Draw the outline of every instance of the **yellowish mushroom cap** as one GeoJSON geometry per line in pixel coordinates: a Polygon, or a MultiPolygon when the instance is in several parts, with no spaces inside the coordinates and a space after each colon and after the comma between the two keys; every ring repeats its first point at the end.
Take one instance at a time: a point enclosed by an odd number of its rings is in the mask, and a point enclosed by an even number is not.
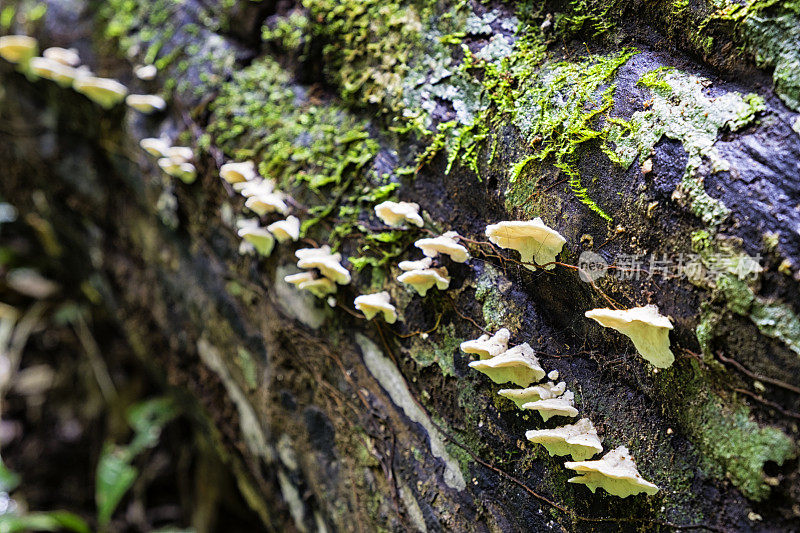
{"type": "Polygon", "coordinates": [[[399,268],[404,271],[422,270],[432,267],[433,259],[429,257],[425,257],[419,260],[413,261],[401,261],[398,265],[399,268]]]}
{"type": "Polygon", "coordinates": [[[415,246],[421,249],[424,254],[429,257],[435,257],[440,253],[447,255],[454,261],[460,263],[466,262],[469,258],[468,250],[454,239],[458,237],[458,233],[454,231],[449,231],[438,237],[420,239],[415,242],[415,246]]]}
{"type": "Polygon", "coordinates": [[[564,462],[564,466],[581,474],[568,480],[569,482],[585,484],[593,493],[598,487],[603,489],[610,494],[623,498],[643,492],[652,495],[658,493],[659,487],[643,478],[639,473],[636,465],[627,447],[621,446],[603,455],[602,459],[590,461],[564,462]]]}
{"type": "Polygon", "coordinates": [[[660,314],[658,308],[653,305],[649,305],[626,310],[596,309],[585,312],[585,316],[595,320],[603,326],[617,330],[630,338],[640,355],[654,366],[658,368],[666,368],[672,365],[674,361],[674,356],[670,349],[669,332],[673,327],[669,318],[660,314]]]}
{"type": "Polygon", "coordinates": [[[550,456],[562,456],[571,455],[573,461],[583,461],[603,451],[602,445],[596,430],[589,418],[583,418],[572,425],[567,425],[553,429],[533,430],[526,432],[526,437],[529,441],[543,445],[548,452],[550,456]]]}
{"type": "Polygon", "coordinates": [[[126,97],[126,104],[130,107],[144,114],[151,114],[159,111],[163,111],[166,109],[167,105],[166,101],[159,96],[153,95],[131,94],[126,97]]]}
{"type": "Polygon", "coordinates": [[[567,391],[560,396],[555,398],[544,399],[523,404],[522,409],[538,411],[544,421],[554,416],[577,417],[578,411],[574,406],[574,393],[567,391]]]}
{"type": "Polygon", "coordinates": [[[168,158],[168,151],[170,147],[170,143],[164,139],[158,138],[144,138],[139,143],[140,147],[146,151],[149,154],[155,157],[164,158],[168,158]]]}
{"type": "Polygon", "coordinates": [[[447,269],[443,267],[439,268],[429,268],[418,270],[413,270],[405,272],[396,278],[400,282],[411,286],[420,296],[424,297],[429,289],[435,285],[439,290],[445,290],[449,287],[450,279],[447,269]]]}
{"type": "Polygon", "coordinates": [[[147,81],[155,79],[158,71],[155,65],[150,64],[148,65],[142,65],[138,66],[134,69],[134,73],[137,78],[147,81]]]}
{"type": "Polygon", "coordinates": [[[258,220],[252,219],[248,220],[240,220],[238,224],[239,228],[237,235],[253,245],[258,253],[263,256],[269,256],[273,250],[275,241],[272,235],[267,229],[260,226],[258,220]]]}
{"type": "Polygon", "coordinates": [[[466,341],[461,343],[460,348],[463,352],[471,354],[476,354],[482,359],[487,359],[498,355],[507,351],[510,334],[509,330],[505,328],[501,328],[492,336],[484,334],[477,339],[466,341]]]}
{"type": "Polygon", "coordinates": [[[190,147],[180,146],[173,146],[167,149],[167,155],[173,162],[178,163],[183,163],[190,162],[194,156],[193,151],[190,147]]]}
{"type": "Polygon", "coordinates": [[[72,48],[68,49],[60,47],[51,47],[44,50],[42,54],[43,57],[57,62],[63,65],[71,67],[77,67],[80,63],[80,58],[76,49],[72,48]]]}
{"type": "Polygon", "coordinates": [[[295,274],[285,276],[284,280],[288,283],[295,285],[299,290],[306,290],[310,292],[315,296],[319,298],[323,298],[336,292],[336,284],[330,280],[324,277],[318,278],[311,272],[302,272],[295,274]]]}
{"type": "Polygon", "coordinates": [[[534,354],[533,350],[528,344],[524,343],[490,359],[470,362],[469,366],[485,374],[497,384],[511,382],[521,387],[527,387],[533,383],[541,380],[545,373],[534,354]]]}
{"type": "Polygon", "coordinates": [[[290,240],[293,241],[298,241],[300,230],[300,222],[298,218],[294,216],[289,216],[284,220],[276,221],[268,226],[267,229],[272,233],[279,243],[283,243],[290,240]]]}
{"type": "Polygon", "coordinates": [[[514,402],[518,408],[522,409],[524,404],[534,402],[540,400],[554,398],[564,393],[566,389],[566,383],[562,381],[556,385],[551,381],[544,384],[532,386],[520,389],[502,389],[498,391],[498,394],[514,402]]]}
{"type": "Polygon", "coordinates": [[[285,215],[289,212],[289,207],[284,200],[286,197],[283,193],[277,192],[272,192],[267,194],[251,195],[245,202],[245,206],[260,216],[262,216],[268,213],[275,212],[285,215]]]}
{"type": "Polygon", "coordinates": [[[0,57],[11,63],[18,64],[23,64],[35,56],[38,50],[38,44],[35,38],[24,35],[9,35],[0,37],[0,57]]]}
{"type": "Polygon", "coordinates": [[[383,314],[384,320],[390,324],[396,323],[397,315],[395,306],[391,304],[391,299],[388,292],[382,290],[382,292],[366,295],[360,295],[354,299],[355,308],[363,312],[368,321],[379,313],[383,314]]]}
{"type": "Polygon", "coordinates": [[[350,284],[351,278],[349,271],[340,264],[341,258],[341,254],[338,253],[332,254],[329,246],[325,245],[319,248],[307,248],[298,250],[294,253],[298,259],[297,266],[303,269],[310,269],[314,268],[318,269],[323,276],[341,285],[350,284]]]}
{"type": "Polygon", "coordinates": [[[74,81],[76,77],[76,71],[73,67],[67,66],[54,60],[43,57],[35,57],[30,59],[29,66],[30,72],[38,76],[55,82],[64,87],[70,86],[74,81]]]}
{"type": "Polygon", "coordinates": [[[177,162],[171,158],[167,157],[165,158],[160,158],[157,163],[162,170],[167,174],[173,177],[180,179],[185,183],[189,184],[194,182],[197,175],[195,166],[193,164],[185,162],[181,163],[177,162]]]}
{"type": "Polygon", "coordinates": [[[386,224],[393,227],[401,226],[405,222],[421,227],[424,223],[419,213],[419,205],[411,202],[399,202],[385,201],[375,206],[374,210],[377,216],[386,224]]]}
{"type": "Polygon", "coordinates": [[[302,272],[294,274],[285,276],[284,279],[285,282],[298,286],[302,283],[308,281],[314,280],[315,276],[313,272],[302,272]]]}
{"type": "Polygon", "coordinates": [[[115,80],[90,76],[75,79],[73,84],[73,88],[104,108],[109,109],[115,106],[125,99],[128,92],[126,87],[115,80]]]}
{"type": "MultiPolygon", "coordinates": [[[[487,226],[485,233],[491,242],[505,249],[513,249],[519,251],[521,259],[525,264],[533,261],[540,266],[553,262],[561,251],[566,241],[559,233],[544,224],[541,218],[537,217],[529,221],[505,221],[487,226]]],[[[531,270],[536,270],[532,265],[524,265],[531,270]]],[[[552,269],[555,265],[548,265],[546,269],[552,269]]]]}
{"type": "Polygon", "coordinates": [[[222,179],[232,184],[254,180],[257,176],[255,165],[252,161],[246,161],[244,162],[232,162],[224,164],[220,169],[220,175],[222,179]]]}

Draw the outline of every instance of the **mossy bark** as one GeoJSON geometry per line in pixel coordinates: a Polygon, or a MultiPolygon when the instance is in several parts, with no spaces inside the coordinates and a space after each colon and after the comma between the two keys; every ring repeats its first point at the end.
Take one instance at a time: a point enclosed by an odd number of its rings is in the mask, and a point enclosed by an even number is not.
{"type": "Polygon", "coordinates": [[[73,91],[0,65],[0,156],[4,169],[0,194],[37,226],[50,276],[115,320],[136,354],[170,385],[189,394],[219,450],[268,530],[668,530],[677,526],[727,530],[776,530],[797,521],[800,484],[796,452],[800,365],[800,136],[791,79],[762,69],[792,61],[792,48],[770,39],[768,46],[746,32],[797,17],[794,3],[752,2],[745,13],[722,11],[705,2],[632,2],[494,3],[305,0],[301,2],[50,2],[43,19],[25,19],[29,2],[19,1],[5,31],[33,33],[43,45],[76,46],[95,72],[124,81],[135,92],[161,92],[170,102],[168,113],[145,118],[119,106],[107,112],[73,91]],[[530,342],[547,371],[558,370],[581,412],[597,426],[606,450],[627,445],[644,477],[660,486],[659,494],[619,499],[569,483],[563,460],[524,440],[525,430],[557,426],[515,408],[486,377],[471,371],[458,343],[504,326],[511,330],[513,343],[530,342]],[[269,258],[240,254],[234,219],[246,215],[243,199],[217,176],[223,161],[251,159],[293,197],[305,234],[300,245],[279,245],[269,258]],[[612,303],[624,308],[653,303],[672,319],[673,366],[655,373],[625,338],[586,319],[583,312],[612,303]],[[450,229],[468,238],[473,260],[448,264],[451,288],[420,298],[396,282],[398,260],[418,259],[413,240],[450,229]],[[482,244],[486,224],[538,216],[568,239],[555,270],[528,271],[513,256],[482,244]],[[353,273],[353,284],[338,288],[335,307],[285,285],[298,247],[327,243],[339,248],[353,273]],[[190,186],[163,176],[137,141],[161,135],[194,148],[198,179],[190,186]],[[376,220],[371,206],[389,197],[421,204],[427,230],[393,231],[376,220]],[[351,305],[356,295],[388,289],[401,317],[394,326],[358,318],[351,305]],[[616,270],[593,284],[583,282],[573,267],[588,250],[621,267],[625,258],[640,257],[639,268],[616,270]],[[137,80],[130,72],[135,63],[159,65],[156,81],[137,80]],[[665,255],[673,262],[693,257],[695,270],[662,274],[665,255]],[[718,44],[724,36],[741,45],[740,53],[718,44]],[[700,25],[696,39],[677,29],[700,25]]]}

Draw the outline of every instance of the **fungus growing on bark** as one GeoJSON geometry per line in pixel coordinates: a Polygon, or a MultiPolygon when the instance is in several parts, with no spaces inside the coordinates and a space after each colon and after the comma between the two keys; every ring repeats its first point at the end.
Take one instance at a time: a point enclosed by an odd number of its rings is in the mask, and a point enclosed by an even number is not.
{"type": "Polygon", "coordinates": [[[482,359],[487,359],[498,355],[508,350],[508,344],[510,337],[510,333],[508,329],[502,328],[492,336],[485,334],[476,339],[467,341],[461,343],[460,348],[464,353],[473,354],[477,354],[482,359]]]}
{"type": "Polygon", "coordinates": [[[469,366],[485,374],[497,384],[511,382],[521,387],[527,387],[533,383],[541,380],[545,373],[534,354],[534,351],[526,342],[490,359],[469,362],[469,366]]]}
{"type": "Polygon", "coordinates": [[[399,263],[399,268],[405,272],[396,278],[400,282],[406,284],[411,285],[420,296],[424,297],[429,289],[436,285],[438,289],[443,290],[449,288],[450,278],[446,268],[431,268],[432,260],[429,256],[423,259],[416,261],[404,261],[399,263]]]}
{"type": "Polygon", "coordinates": [[[38,48],[38,44],[35,38],[24,35],[8,35],[0,37],[0,57],[11,63],[18,64],[25,64],[29,60],[36,55],[38,48]]]}
{"type": "Polygon", "coordinates": [[[322,277],[317,277],[311,272],[302,272],[296,274],[285,276],[284,280],[288,283],[295,285],[299,290],[306,290],[310,292],[315,296],[319,298],[324,298],[336,292],[336,284],[328,278],[322,277]]]}
{"type": "Polygon", "coordinates": [[[42,54],[43,57],[69,67],[77,67],[80,63],[80,58],[76,49],[72,48],[67,49],[60,47],[51,47],[44,50],[42,54]]]}
{"type": "Polygon", "coordinates": [[[643,478],[639,473],[635,463],[628,450],[624,445],[608,452],[600,460],[569,462],[565,462],[564,466],[581,474],[568,480],[569,482],[585,484],[594,493],[597,488],[602,488],[609,494],[623,498],[643,492],[652,495],[658,492],[659,487],[643,478]]]}
{"type": "Polygon", "coordinates": [[[106,109],[112,108],[124,100],[128,92],[127,88],[117,81],[110,79],[91,76],[77,78],[73,84],[73,88],[77,91],[101,106],[106,109]]]}
{"type": "Polygon", "coordinates": [[[603,326],[612,328],[629,337],[640,355],[654,366],[658,368],[668,368],[674,361],[674,356],[670,349],[669,332],[673,327],[669,318],[660,314],[657,306],[650,305],[626,310],[596,309],[585,312],[585,316],[595,320],[603,326]]]}
{"type": "Polygon", "coordinates": [[[173,161],[177,163],[183,163],[190,162],[193,158],[193,151],[190,147],[178,146],[174,146],[167,149],[167,156],[173,161]]]}
{"type": "Polygon", "coordinates": [[[163,158],[160,158],[157,162],[160,168],[167,174],[173,177],[180,179],[185,183],[189,184],[194,182],[196,178],[196,169],[193,164],[186,162],[180,162],[170,157],[163,158]]]}
{"type": "Polygon", "coordinates": [[[290,240],[293,241],[297,241],[300,233],[300,222],[298,218],[294,216],[290,216],[283,220],[277,221],[266,227],[274,236],[279,243],[283,243],[290,240]]]}
{"type": "Polygon", "coordinates": [[[224,180],[231,184],[246,182],[253,180],[257,177],[254,163],[251,161],[247,161],[243,162],[234,162],[223,164],[220,169],[220,177],[224,180]]]}
{"type": "Polygon", "coordinates": [[[134,73],[136,77],[142,80],[147,81],[155,79],[157,72],[157,67],[151,64],[149,65],[143,65],[139,66],[134,69],[134,73]]]}
{"type": "Polygon", "coordinates": [[[551,381],[544,384],[531,386],[521,389],[502,389],[498,391],[498,394],[514,402],[518,408],[522,409],[524,404],[546,399],[554,398],[564,393],[566,389],[566,383],[562,381],[556,385],[551,381]]]}
{"type": "Polygon", "coordinates": [[[55,82],[64,87],[70,86],[76,78],[76,69],[54,60],[43,57],[35,57],[30,59],[29,66],[30,72],[42,78],[48,79],[55,82]]]}
{"type": "Polygon", "coordinates": [[[390,303],[391,301],[389,293],[385,291],[367,295],[361,295],[355,298],[354,303],[356,309],[362,311],[367,319],[370,320],[379,313],[383,314],[384,320],[390,324],[396,323],[397,315],[395,306],[390,303]]]}
{"type": "Polygon", "coordinates": [[[557,397],[539,400],[523,404],[521,409],[538,411],[544,421],[554,416],[577,417],[578,411],[574,406],[574,393],[568,391],[557,397]]]}
{"type": "Polygon", "coordinates": [[[139,143],[140,147],[146,151],[149,154],[155,157],[164,158],[168,158],[168,153],[170,146],[169,142],[160,138],[144,138],[139,143]]]}
{"type": "Polygon", "coordinates": [[[257,219],[244,219],[238,221],[238,235],[246,241],[253,245],[257,252],[263,256],[269,256],[274,248],[275,240],[270,232],[266,228],[261,227],[257,219]]]}
{"type": "Polygon", "coordinates": [[[157,112],[163,111],[166,109],[167,105],[166,101],[159,96],[153,95],[131,94],[126,97],[125,101],[128,106],[144,114],[151,114],[157,112]]]}
{"type": "Polygon", "coordinates": [[[553,429],[531,430],[526,432],[526,437],[529,441],[540,444],[545,447],[550,456],[562,456],[571,455],[573,461],[584,461],[603,451],[602,445],[596,430],[589,418],[583,418],[574,424],[553,429]]]}
{"type": "MultiPolygon", "coordinates": [[[[537,217],[529,221],[505,221],[487,226],[485,232],[490,241],[502,248],[517,250],[520,254],[522,262],[527,263],[534,261],[538,266],[553,262],[561,251],[566,241],[559,233],[544,224],[541,218],[537,217]]],[[[526,264],[525,267],[535,271],[535,267],[526,264]]],[[[555,265],[547,265],[546,269],[552,269],[555,265]]]]}
{"type": "Polygon", "coordinates": [[[341,285],[350,284],[351,278],[349,271],[340,264],[341,258],[341,254],[338,253],[332,254],[329,246],[325,245],[319,248],[307,248],[298,250],[294,253],[298,259],[297,266],[303,269],[310,269],[314,268],[318,269],[323,276],[341,285]]]}
{"type": "Polygon", "coordinates": [[[268,213],[275,212],[285,215],[289,212],[289,207],[284,200],[287,196],[282,193],[276,191],[272,192],[259,194],[251,194],[245,202],[245,206],[260,216],[262,216],[268,213]]]}
{"type": "Polygon", "coordinates": [[[455,239],[459,234],[454,231],[449,231],[438,237],[432,238],[424,238],[416,241],[415,246],[421,249],[425,256],[433,258],[440,253],[447,255],[454,261],[460,263],[466,262],[469,258],[468,250],[463,246],[457,243],[455,239]]]}
{"type": "Polygon", "coordinates": [[[411,202],[398,202],[386,201],[375,206],[374,210],[379,219],[389,226],[395,227],[400,226],[405,222],[412,224],[421,228],[424,223],[419,213],[419,205],[411,202]]]}

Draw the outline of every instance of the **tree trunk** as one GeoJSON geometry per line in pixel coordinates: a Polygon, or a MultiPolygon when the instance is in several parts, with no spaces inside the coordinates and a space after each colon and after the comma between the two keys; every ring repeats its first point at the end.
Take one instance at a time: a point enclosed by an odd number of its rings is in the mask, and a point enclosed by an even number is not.
{"type": "Polygon", "coordinates": [[[796,457],[800,364],[800,77],[800,8],[792,2],[758,2],[717,9],[708,1],[446,2],[387,0],[108,2],[49,0],[43,18],[30,17],[30,2],[11,0],[2,32],[33,34],[42,46],[74,46],[96,75],[118,79],[133,93],[164,95],[167,112],[145,116],[121,104],[105,110],[74,90],[0,64],[0,194],[36,229],[52,276],[72,299],[93,295],[97,313],[111,316],[134,353],[169,386],[188,394],[212,441],[266,530],[427,531],[663,530],[693,528],[721,531],[792,529],[800,518],[800,474],[796,457]],[[470,368],[459,343],[508,327],[512,344],[530,343],[546,372],[556,370],[574,396],[578,412],[593,421],[606,451],[626,445],[643,476],[661,490],[623,499],[567,481],[575,473],[524,436],[527,430],[557,427],[578,419],[543,419],[497,395],[502,386],[470,368]],[[301,241],[277,244],[269,257],[241,252],[236,219],[254,217],[237,191],[218,177],[221,163],[251,159],[291,197],[290,211],[304,223],[301,241]],[[641,357],[628,338],[583,316],[591,308],[635,308],[651,303],[672,320],[673,365],[659,371],[641,357]],[[492,246],[484,233],[487,224],[538,217],[567,239],[555,268],[524,268],[517,252],[492,246]],[[438,256],[452,278],[448,290],[431,289],[423,299],[398,281],[398,262],[422,257],[414,241],[457,230],[472,257],[463,264],[438,256]],[[296,271],[295,250],[327,244],[340,251],[353,280],[321,300],[282,281],[296,271]],[[159,135],[193,150],[198,179],[190,185],[164,174],[138,141],[159,135]],[[376,218],[373,205],[389,199],[419,203],[425,226],[393,230],[376,218]],[[398,322],[366,321],[353,304],[355,296],[386,290],[397,309],[398,322]],[[604,276],[585,283],[576,267],[592,258],[611,266],[604,276]],[[154,81],[136,79],[133,67],[153,63],[159,68],[154,81]]]}

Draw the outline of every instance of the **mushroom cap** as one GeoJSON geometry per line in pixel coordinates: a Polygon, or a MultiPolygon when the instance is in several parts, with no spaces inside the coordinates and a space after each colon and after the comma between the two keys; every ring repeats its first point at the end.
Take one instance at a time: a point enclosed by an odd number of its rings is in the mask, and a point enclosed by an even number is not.
{"type": "Polygon", "coordinates": [[[395,306],[391,304],[391,299],[388,292],[384,291],[367,295],[360,295],[354,299],[355,308],[363,312],[368,321],[379,313],[383,314],[384,320],[390,324],[396,323],[397,315],[395,306]]]}
{"type": "Polygon", "coordinates": [[[166,109],[167,105],[166,101],[158,95],[136,94],[129,94],[125,100],[127,105],[135,110],[145,114],[151,114],[159,111],[163,111],[166,109]]]}
{"type": "Polygon", "coordinates": [[[168,158],[168,153],[170,146],[169,142],[160,138],[147,138],[140,140],[139,144],[141,148],[154,157],[164,158],[168,158]]]}
{"type": "Polygon", "coordinates": [[[250,181],[255,179],[257,175],[253,161],[245,161],[243,162],[230,162],[222,165],[220,169],[220,177],[224,180],[231,184],[250,181]]]}
{"type": "Polygon", "coordinates": [[[111,79],[92,76],[81,77],[76,78],[73,84],[73,88],[78,92],[84,95],[104,108],[109,109],[115,106],[123,100],[124,100],[128,92],[127,88],[123,84],[111,79]]]}
{"type": "Polygon", "coordinates": [[[411,286],[420,296],[424,297],[429,289],[436,285],[438,289],[445,290],[449,287],[450,279],[446,268],[430,268],[418,270],[413,270],[405,272],[396,278],[400,282],[411,286]]]}
{"type": "Polygon", "coordinates": [[[511,382],[521,387],[527,387],[533,383],[541,380],[545,373],[534,354],[533,350],[528,344],[524,343],[490,359],[469,362],[469,366],[485,374],[497,384],[511,382]]]}
{"type": "Polygon", "coordinates": [[[604,489],[610,494],[624,498],[631,495],[643,492],[651,495],[657,493],[659,489],[656,485],[644,479],[639,473],[634,461],[626,447],[620,446],[608,452],[600,460],[569,462],[565,462],[563,466],[583,474],[569,479],[570,483],[583,483],[593,492],[599,487],[604,489]]]}
{"type": "Polygon", "coordinates": [[[418,240],[414,243],[417,248],[420,248],[425,255],[432,258],[437,256],[440,253],[447,255],[454,261],[460,263],[466,262],[469,258],[469,252],[465,247],[457,243],[455,239],[459,235],[454,231],[449,231],[438,237],[432,238],[425,238],[418,240]]]}
{"type": "Polygon", "coordinates": [[[34,57],[30,59],[29,66],[31,72],[41,77],[55,82],[62,86],[67,87],[71,85],[76,78],[76,69],[70,66],[65,65],[57,61],[43,57],[34,57]]]}
{"type": "Polygon", "coordinates": [[[298,218],[290,215],[284,220],[277,221],[266,227],[272,233],[279,243],[283,243],[290,240],[295,241],[299,240],[300,228],[300,222],[298,218]]]}
{"type": "Polygon", "coordinates": [[[11,63],[17,64],[26,62],[37,54],[38,44],[35,38],[24,35],[7,35],[0,37],[0,57],[11,63]]]}
{"type": "Polygon", "coordinates": [[[596,430],[589,418],[583,418],[574,424],[553,429],[533,430],[526,432],[526,438],[532,442],[542,444],[551,456],[562,456],[571,455],[574,461],[583,461],[603,451],[602,445],[596,430]]]}
{"type": "Polygon", "coordinates": [[[498,391],[498,394],[514,402],[518,408],[522,409],[524,404],[546,399],[554,398],[564,393],[566,389],[566,383],[562,381],[556,385],[551,381],[544,384],[536,385],[520,389],[502,389],[498,391]]]}
{"type": "Polygon", "coordinates": [[[275,184],[273,180],[269,179],[261,179],[254,173],[254,178],[247,181],[234,183],[234,185],[239,187],[239,191],[241,195],[247,198],[255,196],[266,195],[273,193],[275,190],[275,184]]]}
{"type": "Polygon", "coordinates": [[[80,63],[80,56],[75,48],[49,47],[43,51],[42,56],[47,59],[52,60],[69,67],[77,67],[80,63]]]}
{"type": "Polygon", "coordinates": [[[178,146],[173,146],[167,149],[167,155],[173,162],[180,163],[184,163],[189,162],[193,159],[194,155],[193,151],[190,147],[178,146]]]}
{"type": "Polygon", "coordinates": [[[310,292],[315,296],[319,298],[324,298],[331,294],[335,294],[336,290],[337,290],[336,285],[333,281],[325,277],[319,277],[311,280],[302,282],[297,286],[301,290],[305,290],[310,292]]]}
{"type": "Polygon", "coordinates": [[[273,250],[275,241],[272,235],[267,229],[260,226],[258,220],[251,219],[238,221],[239,228],[237,234],[242,238],[253,245],[258,253],[263,256],[269,256],[273,250]]]}
{"type": "Polygon", "coordinates": [[[460,348],[465,353],[477,354],[482,359],[487,359],[498,355],[508,350],[508,343],[510,338],[510,334],[509,330],[505,328],[500,328],[493,336],[483,335],[477,339],[466,341],[461,343],[460,348]]]}
{"type": "Polygon", "coordinates": [[[375,206],[374,210],[379,219],[389,226],[396,227],[402,225],[405,221],[421,228],[424,223],[419,213],[419,204],[410,202],[401,202],[385,201],[375,206]]]}
{"type": "Polygon", "coordinates": [[[313,272],[301,272],[294,274],[285,276],[284,279],[285,282],[298,286],[302,283],[307,281],[311,281],[315,279],[315,276],[313,272]]]}
{"type": "Polygon", "coordinates": [[[309,269],[314,268],[318,269],[323,276],[341,285],[350,284],[351,278],[349,271],[340,264],[341,258],[341,254],[338,253],[332,254],[329,246],[325,245],[319,248],[307,248],[298,250],[294,253],[298,259],[297,266],[303,269],[309,269]]]}
{"type": "Polygon", "coordinates": [[[158,71],[156,66],[151,64],[146,65],[142,65],[138,66],[134,69],[134,73],[137,78],[147,81],[155,79],[158,71]]]}
{"type": "Polygon", "coordinates": [[[157,162],[160,168],[167,174],[180,179],[188,184],[194,182],[196,178],[196,169],[193,164],[184,162],[180,163],[168,157],[164,158],[160,158],[157,162]]]}
{"type": "MultiPolygon", "coordinates": [[[[553,229],[545,225],[539,216],[534,219],[527,221],[505,221],[487,226],[485,232],[490,241],[504,249],[513,249],[519,251],[522,261],[526,263],[533,261],[540,266],[553,262],[562,249],[567,240],[553,229]]],[[[536,270],[532,265],[524,265],[531,270],[536,270]]],[[[548,265],[546,269],[552,269],[555,265],[548,265]]]]}
{"type": "Polygon", "coordinates": [[[399,268],[404,271],[422,270],[432,267],[433,259],[429,257],[425,257],[421,259],[414,261],[401,261],[398,265],[399,268]]]}
{"type": "Polygon", "coordinates": [[[522,409],[538,411],[544,421],[554,416],[577,417],[578,411],[574,406],[574,394],[570,391],[566,391],[561,396],[554,398],[549,398],[523,404],[522,409]]]}
{"type": "Polygon", "coordinates": [[[289,206],[284,202],[285,194],[278,192],[273,192],[266,194],[253,195],[247,198],[244,206],[261,216],[275,211],[285,216],[289,211],[289,206]]]}
{"type": "Polygon", "coordinates": [[[670,349],[669,332],[673,327],[669,318],[660,314],[657,306],[650,305],[626,310],[594,309],[586,312],[584,316],[595,320],[603,326],[617,330],[630,338],[640,355],[654,366],[658,368],[668,368],[674,361],[674,356],[670,349]]]}

